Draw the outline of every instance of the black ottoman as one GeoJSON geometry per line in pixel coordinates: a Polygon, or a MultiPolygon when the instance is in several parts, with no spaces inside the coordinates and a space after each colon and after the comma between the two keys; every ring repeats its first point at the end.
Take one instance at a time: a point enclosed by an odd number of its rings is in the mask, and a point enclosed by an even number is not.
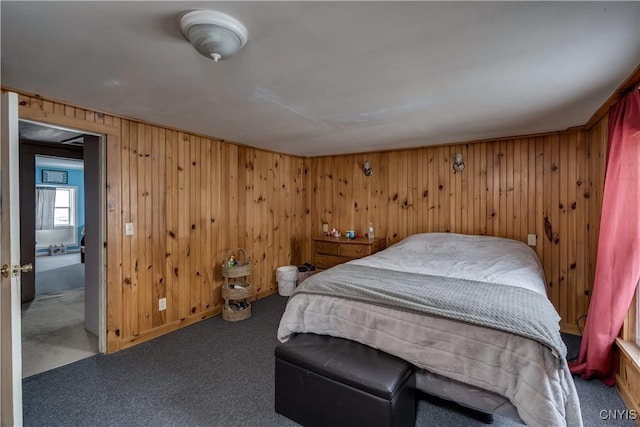
{"type": "Polygon", "coordinates": [[[383,352],[355,342],[339,338],[310,334],[298,334],[276,348],[275,387],[275,411],[305,426],[414,426],[416,411],[415,388],[415,375],[413,365],[403,360],[383,352]]]}

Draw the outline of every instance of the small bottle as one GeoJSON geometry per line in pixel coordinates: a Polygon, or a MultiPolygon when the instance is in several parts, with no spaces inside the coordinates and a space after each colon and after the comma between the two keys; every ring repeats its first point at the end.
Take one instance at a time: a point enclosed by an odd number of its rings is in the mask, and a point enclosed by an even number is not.
{"type": "Polygon", "coordinates": [[[367,230],[368,238],[371,240],[375,239],[374,238],[374,228],[373,223],[370,223],[368,227],[368,232],[367,230]]]}

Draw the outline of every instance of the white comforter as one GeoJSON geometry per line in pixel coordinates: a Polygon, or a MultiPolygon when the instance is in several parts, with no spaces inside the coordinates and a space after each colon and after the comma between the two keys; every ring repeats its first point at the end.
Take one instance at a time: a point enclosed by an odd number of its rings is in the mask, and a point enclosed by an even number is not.
{"type": "MultiPolygon", "coordinates": [[[[330,335],[354,340],[402,358],[433,373],[503,395],[516,407],[519,416],[526,424],[534,426],[581,426],[580,406],[572,377],[564,360],[558,369],[559,360],[548,348],[529,339],[496,330],[379,306],[327,296],[294,293],[288,303],[278,331],[278,338],[285,342],[291,334],[305,332],[330,335]]],[[[431,233],[412,236],[383,251],[351,263],[381,268],[425,274],[442,275],[523,287],[545,295],[544,275],[534,252],[524,244],[512,240],[480,236],[467,236],[448,233],[431,233]]]]}
{"type": "Polygon", "coordinates": [[[546,296],[544,273],[537,256],[533,250],[521,242],[510,239],[484,236],[473,236],[450,233],[424,233],[410,236],[398,243],[377,254],[349,262],[354,264],[393,270],[450,277],[516,286],[531,290],[546,296]]]}

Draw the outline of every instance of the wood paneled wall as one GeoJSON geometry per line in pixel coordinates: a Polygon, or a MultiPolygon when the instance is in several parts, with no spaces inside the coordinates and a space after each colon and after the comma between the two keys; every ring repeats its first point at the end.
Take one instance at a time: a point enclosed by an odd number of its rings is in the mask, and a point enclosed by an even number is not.
{"type": "Polygon", "coordinates": [[[297,248],[302,242],[303,199],[302,160],[283,155],[242,147],[228,143],[123,120],[120,147],[112,146],[114,163],[119,162],[112,180],[120,183],[108,200],[120,198],[121,216],[117,221],[134,223],[137,229],[136,236],[122,238],[122,233],[114,233],[109,240],[109,246],[118,245],[122,254],[121,279],[113,282],[123,286],[113,286],[112,292],[122,295],[122,318],[113,329],[121,333],[121,347],[130,344],[149,331],[163,332],[167,326],[171,327],[219,313],[223,303],[220,293],[221,280],[220,267],[230,248],[244,248],[252,263],[252,274],[249,279],[255,290],[254,299],[274,293],[276,289],[274,272],[277,266],[296,263],[297,248]],[[167,298],[167,311],[158,311],[158,298],[167,298]]]}
{"type": "Polygon", "coordinates": [[[21,94],[20,117],[106,135],[107,181],[107,245],[108,351],[113,352],[219,313],[222,305],[220,266],[228,248],[245,247],[253,265],[254,299],[277,292],[274,270],[281,265],[311,261],[310,237],[320,234],[323,221],[340,230],[353,229],[363,232],[370,221],[374,223],[377,235],[386,236],[388,245],[416,232],[440,231],[508,237],[527,242],[527,234],[538,235],[536,250],[545,270],[548,294],[562,317],[563,331],[578,332],[578,319],[587,312],[595,266],[606,149],[607,116],[587,132],[579,130],[529,137],[396,151],[305,159],[255,149],[84,109],[21,94]],[[455,174],[451,165],[456,153],[463,153],[466,169],[455,174]],[[360,166],[367,159],[374,169],[373,175],[365,177],[360,166]],[[134,222],[135,236],[124,236],[124,224],[134,222]],[[158,311],[158,298],[167,297],[167,311],[158,311]]]}
{"type": "Polygon", "coordinates": [[[303,240],[307,238],[303,159],[264,151],[95,112],[35,97],[20,95],[20,117],[106,135],[107,228],[107,352],[116,351],[220,313],[223,302],[219,291],[222,281],[220,267],[229,249],[243,247],[253,263],[250,279],[256,299],[276,292],[275,270],[278,266],[300,263],[303,240]],[[124,236],[124,225],[130,222],[134,224],[134,236],[124,236]],[[159,311],[158,298],[167,298],[166,311],[159,311]]]}
{"type": "Polygon", "coordinates": [[[538,243],[535,249],[545,269],[548,295],[561,316],[563,331],[578,332],[577,320],[587,312],[594,273],[606,144],[606,118],[588,132],[578,130],[540,136],[386,152],[313,158],[305,160],[309,171],[307,181],[312,235],[320,235],[323,223],[340,230],[352,229],[364,233],[369,222],[373,222],[376,236],[386,236],[388,246],[411,234],[423,232],[449,232],[507,237],[526,242],[528,234],[537,234],[538,243]],[[465,166],[463,173],[455,173],[452,167],[456,153],[463,153],[465,166]],[[368,178],[362,173],[362,162],[369,161],[374,170],[368,178]]]}

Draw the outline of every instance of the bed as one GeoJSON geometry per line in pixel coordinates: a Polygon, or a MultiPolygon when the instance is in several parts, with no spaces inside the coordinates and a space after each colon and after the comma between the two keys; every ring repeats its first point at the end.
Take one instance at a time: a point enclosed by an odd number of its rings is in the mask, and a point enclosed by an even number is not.
{"type": "Polygon", "coordinates": [[[566,362],[566,349],[559,333],[559,317],[546,295],[544,273],[535,252],[523,243],[509,239],[448,233],[424,233],[411,236],[376,254],[333,267],[308,278],[290,296],[278,329],[278,339],[283,342],[296,333],[312,333],[346,338],[381,350],[409,361],[419,369],[417,386],[420,390],[480,411],[508,417],[532,426],[582,426],[580,407],[574,383],[566,362]]]}

